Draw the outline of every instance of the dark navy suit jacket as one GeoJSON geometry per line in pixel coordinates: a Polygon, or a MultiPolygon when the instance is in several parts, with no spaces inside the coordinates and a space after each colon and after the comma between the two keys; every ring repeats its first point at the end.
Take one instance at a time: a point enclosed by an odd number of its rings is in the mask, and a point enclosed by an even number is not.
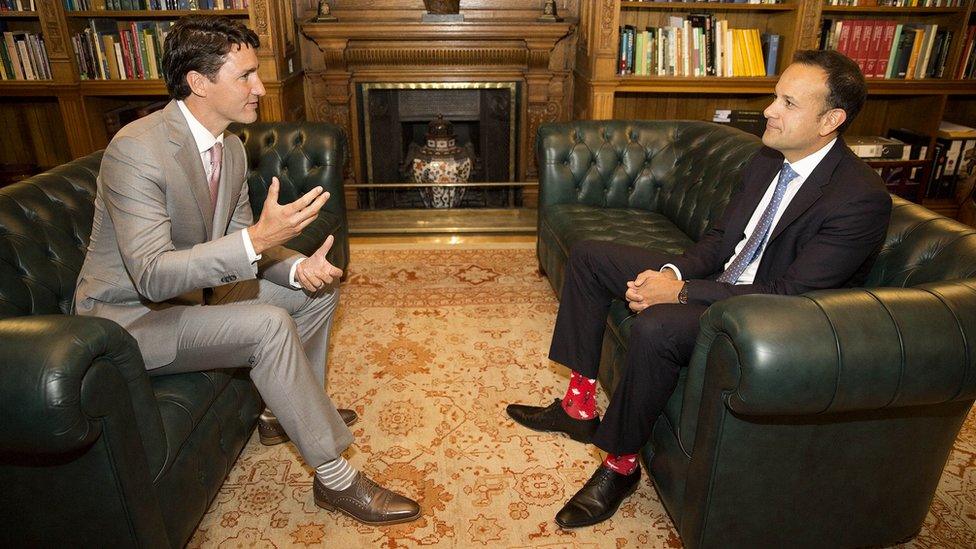
{"type": "Polygon", "coordinates": [[[819,289],[856,286],[864,281],[885,238],[891,210],[891,199],[878,175],[849,149],[842,138],[838,139],[789,204],[774,228],[761,259],[753,284],[735,285],[715,281],[744,235],[745,228],[773,178],[782,167],[784,156],[774,149],[763,147],[743,170],[743,182],[733,194],[724,213],[699,241],[683,254],[671,260],[687,282],[688,302],[707,305],[732,296],[757,293],[793,295],[819,289]]]}

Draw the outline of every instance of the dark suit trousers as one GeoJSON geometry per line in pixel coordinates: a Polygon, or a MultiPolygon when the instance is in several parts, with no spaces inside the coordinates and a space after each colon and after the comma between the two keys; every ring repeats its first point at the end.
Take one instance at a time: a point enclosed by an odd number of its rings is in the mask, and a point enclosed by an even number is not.
{"type": "MultiPolygon", "coordinates": [[[[699,330],[699,321],[707,306],[682,304],[655,304],[633,317],[629,336],[624,372],[613,393],[593,443],[605,451],[618,455],[637,453],[650,437],[653,424],[676,387],[679,371],[689,362],[699,330]]],[[[669,260],[668,256],[641,248],[600,241],[583,241],[573,247],[566,270],[549,358],[589,378],[597,378],[603,337],[609,308],[613,299],[624,300],[628,281],[634,280],[639,273],[649,269],[658,269],[669,260]]]]}

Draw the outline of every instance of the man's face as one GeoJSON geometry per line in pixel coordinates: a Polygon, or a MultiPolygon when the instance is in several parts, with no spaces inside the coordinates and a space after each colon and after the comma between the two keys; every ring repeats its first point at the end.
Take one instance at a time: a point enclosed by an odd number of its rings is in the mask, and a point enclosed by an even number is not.
{"type": "Polygon", "coordinates": [[[218,122],[224,125],[234,122],[245,123],[253,122],[257,119],[258,99],[265,94],[265,89],[257,71],[259,63],[254,49],[247,45],[241,46],[232,45],[225,62],[217,73],[215,81],[207,83],[207,90],[206,102],[218,122]]]}
{"type": "Polygon", "coordinates": [[[833,137],[832,133],[839,123],[836,116],[843,116],[843,111],[839,109],[828,109],[826,103],[828,92],[825,70],[815,66],[798,63],[794,63],[785,70],[775,87],[774,101],[765,109],[763,114],[767,119],[767,126],[762,138],[764,144],[783,153],[788,161],[796,161],[820,149],[833,137]]]}

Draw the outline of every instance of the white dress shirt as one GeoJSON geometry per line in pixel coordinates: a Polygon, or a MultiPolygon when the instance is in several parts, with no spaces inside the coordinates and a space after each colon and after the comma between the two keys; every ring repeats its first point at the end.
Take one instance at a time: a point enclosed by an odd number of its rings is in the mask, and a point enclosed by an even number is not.
{"type": "MultiPolygon", "coordinates": [[[[777,223],[806,180],[827,154],[835,142],[836,137],[819,150],[799,160],[790,164],[798,176],[788,183],[780,206],[774,216],[770,229],[770,234],[774,231],[777,223]]],[[[768,185],[767,189],[746,226],[743,237],[736,246],[733,254],[724,265],[724,269],[728,268],[743,248],[746,242],[754,231],[764,211],[772,199],[780,172],[778,170],[768,185]]],[[[762,257],[766,249],[765,244],[757,256],[747,267],[735,284],[750,284],[754,282],[762,257]]],[[[670,269],[674,272],[678,279],[683,280],[680,271],[674,264],[665,264],[661,270],[670,269]]]]}

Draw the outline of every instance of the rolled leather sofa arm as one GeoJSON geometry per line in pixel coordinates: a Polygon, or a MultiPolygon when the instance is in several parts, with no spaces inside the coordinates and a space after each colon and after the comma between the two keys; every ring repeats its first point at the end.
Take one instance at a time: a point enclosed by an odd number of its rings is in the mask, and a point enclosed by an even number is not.
{"type": "Polygon", "coordinates": [[[0,319],[0,414],[4,418],[0,425],[0,452],[7,454],[58,454],[84,449],[94,442],[101,431],[101,423],[96,419],[118,410],[129,412],[150,407],[154,401],[142,358],[135,340],[122,328],[112,321],[98,318],[60,315],[35,316],[0,319]]]}
{"type": "Polygon", "coordinates": [[[866,288],[820,291],[798,296],[751,295],[733,298],[713,305],[702,318],[702,330],[689,371],[681,420],[696,415],[706,377],[719,376],[727,406],[735,413],[746,415],[812,415],[943,403],[976,397],[976,359],[972,347],[976,339],[976,279],[927,284],[913,288],[866,288]]]}

